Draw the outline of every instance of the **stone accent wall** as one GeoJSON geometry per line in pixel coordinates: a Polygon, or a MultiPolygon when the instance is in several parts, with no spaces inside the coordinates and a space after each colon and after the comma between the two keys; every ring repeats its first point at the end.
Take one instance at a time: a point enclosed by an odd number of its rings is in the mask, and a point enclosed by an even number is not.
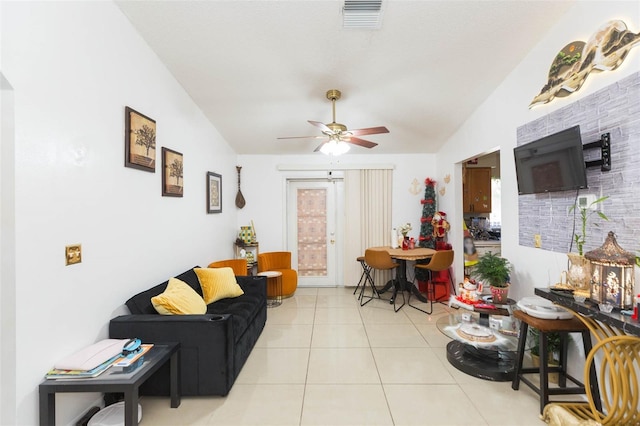
{"type": "MultiPolygon", "coordinates": [[[[610,196],[600,207],[601,211],[609,217],[609,222],[594,218],[601,226],[597,227],[590,223],[587,229],[585,253],[603,244],[607,232],[611,230],[616,233],[619,244],[625,249],[632,252],[640,249],[640,71],[578,101],[518,128],[517,133],[517,145],[519,146],[576,125],[580,125],[583,144],[598,140],[601,134],[609,132],[611,136],[612,169],[608,172],[602,172],[599,167],[587,169],[588,189],[581,190],[580,195],[593,194],[597,197],[610,196]]],[[[519,245],[534,247],[534,234],[540,234],[542,238],[542,249],[558,252],[569,252],[574,227],[573,214],[568,214],[568,210],[575,202],[576,190],[543,194],[519,195],[519,245]]],[[[600,158],[599,150],[585,151],[585,161],[600,158]]],[[[581,222],[578,214],[575,225],[580,230],[581,222]]],[[[577,251],[574,243],[573,251],[577,251]]]]}

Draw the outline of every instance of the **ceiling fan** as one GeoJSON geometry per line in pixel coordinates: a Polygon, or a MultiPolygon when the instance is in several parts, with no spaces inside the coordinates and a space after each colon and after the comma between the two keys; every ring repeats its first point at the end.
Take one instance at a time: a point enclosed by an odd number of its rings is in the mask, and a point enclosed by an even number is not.
{"type": "Polygon", "coordinates": [[[389,133],[389,130],[383,126],[350,130],[343,124],[336,122],[335,105],[337,100],[341,99],[341,92],[336,89],[331,89],[326,92],[326,98],[332,102],[333,119],[331,123],[326,124],[316,121],[308,120],[309,123],[321,129],[323,136],[281,137],[277,139],[302,139],[306,138],[321,139],[325,139],[313,152],[321,151],[326,154],[333,155],[339,155],[347,152],[350,148],[348,144],[352,144],[368,148],[373,148],[379,144],[357,137],[359,136],[376,134],[389,133]]]}

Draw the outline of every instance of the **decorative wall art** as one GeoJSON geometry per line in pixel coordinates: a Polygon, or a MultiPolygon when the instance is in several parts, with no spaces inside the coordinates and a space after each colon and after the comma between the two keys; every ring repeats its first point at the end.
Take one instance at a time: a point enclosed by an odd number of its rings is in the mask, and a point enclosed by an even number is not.
{"type": "Polygon", "coordinates": [[[557,54],[550,68],[547,82],[536,97],[531,101],[529,108],[550,102],[556,97],[567,97],[581,88],[591,71],[612,71],[619,67],[626,58],[630,50],[640,42],[640,33],[635,34],[628,30],[626,24],[620,20],[614,20],[608,22],[599,28],[586,43],[582,41],[575,41],[568,44],[557,54]]]}
{"type": "Polygon", "coordinates": [[[419,194],[421,190],[420,188],[420,184],[416,177],[415,177],[411,183],[411,185],[409,188],[409,193],[411,193],[413,195],[417,195],[419,194]]]}
{"type": "Polygon", "coordinates": [[[222,192],[221,175],[211,172],[207,172],[207,213],[222,213],[222,192]]]}
{"type": "Polygon", "coordinates": [[[183,155],[180,153],[164,147],[162,149],[162,196],[183,197],[183,155]]]}
{"type": "Polygon", "coordinates": [[[155,173],[156,151],[156,121],[136,111],[129,107],[125,107],[125,167],[128,167],[155,173]]]}

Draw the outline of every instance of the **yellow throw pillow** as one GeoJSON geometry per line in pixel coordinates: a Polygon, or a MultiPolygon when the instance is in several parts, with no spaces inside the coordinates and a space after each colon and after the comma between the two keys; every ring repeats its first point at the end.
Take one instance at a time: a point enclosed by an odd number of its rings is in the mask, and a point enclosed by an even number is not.
{"type": "Polygon", "coordinates": [[[171,278],[164,292],[152,298],[151,301],[158,314],[166,315],[202,314],[206,313],[207,308],[203,299],[194,289],[184,282],[175,278],[171,278]]]}
{"type": "Polygon", "coordinates": [[[237,282],[232,268],[227,267],[221,268],[195,268],[203,293],[203,297],[206,305],[225,298],[234,298],[245,294],[237,282]]]}

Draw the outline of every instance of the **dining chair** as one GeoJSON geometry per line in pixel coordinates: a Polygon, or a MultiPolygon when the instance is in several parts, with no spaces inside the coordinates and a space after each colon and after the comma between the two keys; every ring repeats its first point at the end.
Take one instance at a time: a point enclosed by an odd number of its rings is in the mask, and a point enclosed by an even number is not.
{"type": "MultiPolygon", "coordinates": [[[[366,283],[366,277],[367,271],[369,268],[369,264],[368,266],[366,262],[364,256],[358,256],[356,260],[360,263],[362,268],[362,272],[359,280],[356,287],[355,288],[353,294],[355,295],[362,284],[363,287],[366,283]]],[[[360,300],[360,295],[359,298],[360,300]]]]}
{"type": "MultiPolygon", "coordinates": [[[[387,271],[391,271],[392,276],[392,280],[394,287],[399,285],[399,281],[397,279],[397,272],[394,277],[393,271],[399,267],[399,265],[393,261],[389,253],[385,250],[365,249],[365,261],[369,268],[366,272],[366,278],[365,283],[362,288],[360,296],[361,306],[363,306],[370,302],[375,297],[381,298],[378,292],[373,279],[373,270],[387,271]],[[372,290],[372,296],[365,296],[366,287],[367,282],[372,290]]],[[[396,306],[396,302],[397,296],[393,298],[394,311],[397,312],[404,306],[406,302],[404,292],[400,289],[403,299],[403,304],[397,307],[396,306]]]]}
{"type": "Polygon", "coordinates": [[[409,295],[408,304],[410,307],[428,314],[432,314],[434,301],[440,303],[444,301],[436,299],[435,283],[433,280],[433,272],[442,271],[447,270],[449,279],[453,293],[455,295],[455,289],[450,268],[453,263],[454,257],[454,250],[443,250],[441,251],[436,251],[428,264],[416,264],[414,268],[426,271],[428,276],[427,281],[427,293],[428,303],[430,304],[429,311],[420,308],[411,304],[411,294],[409,295]]]}

